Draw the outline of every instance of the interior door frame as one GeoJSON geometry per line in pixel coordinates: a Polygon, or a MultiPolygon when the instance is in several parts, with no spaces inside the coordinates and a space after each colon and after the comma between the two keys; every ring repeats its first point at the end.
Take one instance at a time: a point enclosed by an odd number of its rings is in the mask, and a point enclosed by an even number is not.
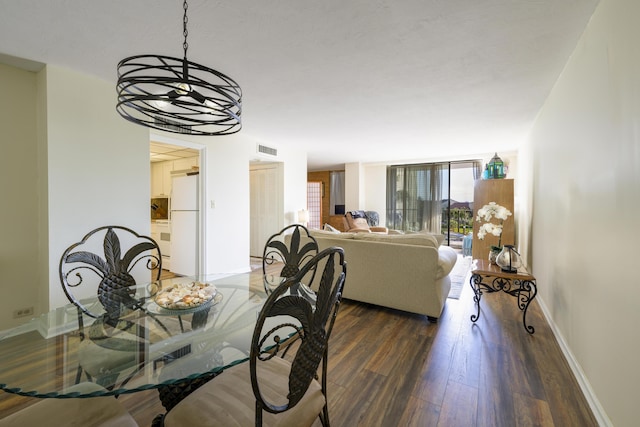
{"type": "Polygon", "coordinates": [[[154,142],[163,143],[194,149],[199,151],[199,155],[198,164],[199,168],[198,181],[198,207],[198,222],[200,238],[198,240],[198,275],[207,275],[206,251],[207,245],[206,245],[208,236],[206,224],[206,208],[205,210],[207,178],[206,177],[207,173],[206,162],[207,148],[205,145],[164,135],[151,131],[149,140],[154,142]]]}
{"type": "MultiPolygon", "coordinates": [[[[273,187],[268,191],[264,191],[265,194],[275,198],[275,211],[273,214],[273,220],[268,224],[266,233],[263,232],[264,242],[258,244],[259,247],[254,248],[257,252],[252,254],[252,243],[255,237],[255,233],[259,233],[263,230],[256,230],[256,224],[254,224],[255,208],[250,196],[250,249],[249,247],[250,256],[262,255],[262,248],[266,242],[266,238],[272,235],[284,227],[284,165],[280,162],[251,162],[249,169],[249,173],[259,170],[273,169],[276,175],[273,187]]],[[[254,189],[250,187],[250,195],[254,189]]],[[[251,176],[250,178],[250,186],[251,184],[251,176]]]]}

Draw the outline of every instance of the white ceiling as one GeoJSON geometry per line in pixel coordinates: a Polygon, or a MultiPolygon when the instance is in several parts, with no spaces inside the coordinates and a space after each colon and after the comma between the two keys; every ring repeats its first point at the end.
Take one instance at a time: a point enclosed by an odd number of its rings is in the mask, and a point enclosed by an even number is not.
{"type": "MultiPolygon", "coordinates": [[[[333,168],[347,162],[404,161],[411,159],[461,158],[480,153],[514,151],[525,139],[536,116],[583,31],[598,0],[324,0],[234,1],[192,0],[188,7],[189,59],[227,74],[239,83],[243,91],[243,133],[258,142],[275,148],[292,146],[307,150],[309,169],[333,168]]],[[[161,54],[182,57],[182,2],[178,0],[0,0],[0,54],[71,68],[114,82],[114,109],[117,61],[138,54],[161,54]]]]}
{"type": "Polygon", "coordinates": [[[199,151],[197,150],[174,145],[151,141],[150,144],[150,163],[165,161],[178,160],[184,158],[194,157],[199,155],[199,151]]]}

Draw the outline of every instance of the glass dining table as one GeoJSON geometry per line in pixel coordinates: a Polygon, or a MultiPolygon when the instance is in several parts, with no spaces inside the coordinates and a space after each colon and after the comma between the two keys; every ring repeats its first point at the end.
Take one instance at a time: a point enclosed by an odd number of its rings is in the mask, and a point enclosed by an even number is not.
{"type": "MultiPolygon", "coordinates": [[[[13,394],[43,398],[91,397],[105,395],[120,395],[157,388],[164,407],[168,410],[188,392],[229,367],[248,360],[251,340],[258,316],[267,296],[266,289],[281,282],[280,277],[265,277],[260,271],[243,274],[172,278],[137,286],[130,291],[138,302],[137,307],[122,309],[118,316],[104,314],[95,318],[79,314],[75,305],[70,304],[41,315],[18,327],[0,333],[0,389],[13,394]],[[192,284],[203,284],[214,290],[212,299],[189,308],[168,307],[160,306],[158,297],[169,290],[188,287],[192,284]],[[96,382],[103,387],[103,391],[86,393],[65,390],[82,381],[96,382]]],[[[97,296],[82,302],[99,306],[100,302],[97,296]]]]}

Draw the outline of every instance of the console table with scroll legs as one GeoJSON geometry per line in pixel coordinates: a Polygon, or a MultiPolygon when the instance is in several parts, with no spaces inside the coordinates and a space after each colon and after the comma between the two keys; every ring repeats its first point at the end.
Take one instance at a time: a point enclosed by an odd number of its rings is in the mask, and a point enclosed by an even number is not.
{"type": "Polygon", "coordinates": [[[532,335],[535,331],[533,326],[527,325],[526,318],[527,309],[537,294],[536,278],[523,269],[519,269],[517,273],[503,272],[499,266],[492,264],[487,260],[479,259],[474,259],[472,265],[470,285],[474,293],[474,302],[476,303],[477,313],[471,315],[471,321],[476,322],[480,316],[480,303],[483,292],[491,293],[501,291],[517,298],[518,307],[523,313],[523,323],[525,330],[532,335]]]}

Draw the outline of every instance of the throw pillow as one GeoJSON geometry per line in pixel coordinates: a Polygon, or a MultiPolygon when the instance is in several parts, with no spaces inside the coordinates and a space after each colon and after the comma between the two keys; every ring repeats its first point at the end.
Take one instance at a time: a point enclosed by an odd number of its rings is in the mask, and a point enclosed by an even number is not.
{"type": "Polygon", "coordinates": [[[327,223],[325,223],[322,230],[327,231],[334,233],[340,233],[340,231],[334,227],[327,223]]]}
{"type": "Polygon", "coordinates": [[[437,240],[431,235],[420,234],[400,235],[370,234],[364,234],[358,233],[355,237],[356,240],[363,240],[410,245],[427,246],[437,248],[438,246],[437,240]]]}

